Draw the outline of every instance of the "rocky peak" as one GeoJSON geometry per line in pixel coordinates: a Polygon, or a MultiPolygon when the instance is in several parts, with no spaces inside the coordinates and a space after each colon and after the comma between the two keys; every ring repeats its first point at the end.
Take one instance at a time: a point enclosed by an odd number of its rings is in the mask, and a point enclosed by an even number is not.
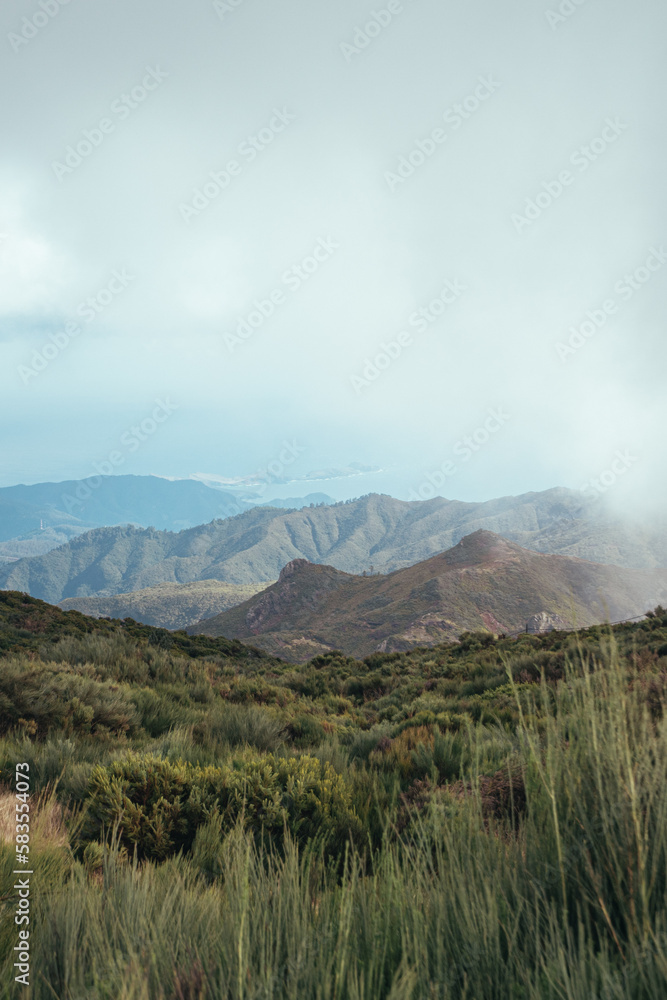
{"type": "Polygon", "coordinates": [[[290,578],[305,568],[314,565],[307,560],[302,558],[298,558],[293,560],[284,566],[279,576],[278,583],[281,583],[290,578]]]}

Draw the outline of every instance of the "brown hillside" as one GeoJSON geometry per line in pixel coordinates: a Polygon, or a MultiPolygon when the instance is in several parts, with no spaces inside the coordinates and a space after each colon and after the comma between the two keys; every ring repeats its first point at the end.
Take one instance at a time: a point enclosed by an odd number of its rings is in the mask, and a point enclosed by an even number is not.
{"type": "Polygon", "coordinates": [[[497,633],[523,630],[528,620],[544,611],[571,628],[635,616],[667,599],[667,570],[632,570],[530,551],[484,529],[467,536],[451,549],[415,565],[384,576],[356,576],[298,558],[286,566],[276,583],[242,604],[189,629],[191,633],[245,640],[277,655],[300,662],[318,651],[337,648],[352,656],[365,656],[377,650],[391,651],[455,640],[464,631],[487,629],[497,633]]]}
{"type": "Polygon", "coordinates": [[[65,610],[75,610],[95,618],[106,617],[121,619],[128,617],[145,624],[174,630],[182,629],[203,619],[217,614],[246,600],[264,588],[269,583],[261,584],[233,585],[214,580],[206,580],[187,584],[167,583],[129,593],[102,597],[83,597],[66,599],[58,605],[65,610]]]}

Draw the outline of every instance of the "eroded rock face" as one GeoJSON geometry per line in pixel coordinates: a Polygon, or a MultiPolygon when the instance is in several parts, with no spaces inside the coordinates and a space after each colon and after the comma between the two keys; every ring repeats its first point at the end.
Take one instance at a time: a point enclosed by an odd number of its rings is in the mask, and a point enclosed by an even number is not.
{"type": "Polygon", "coordinates": [[[293,576],[300,571],[304,570],[311,565],[308,560],[299,558],[300,559],[295,559],[285,565],[280,573],[278,582],[281,583],[293,576]]]}
{"type": "Polygon", "coordinates": [[[332,567],[312,563],[305,559],[295,559],[288,563],[281,572],[278,581],[258,596],[257,600],[245,615],[245,623],[250,633],[258,635],[268,629],[280,628],[289,630],[301,628],[298,624],[299,615],[304,612],[315,613],[330,591],[338,588],[344,580],[353,579],[348,575],[332,567]]]}
{"type": "Polygon", "coordinates": [[[567,628],[567,623],[558,615],[542,611],[532,616],[526,623],[526,632],[533,634],[552,631],[567,628]]]}

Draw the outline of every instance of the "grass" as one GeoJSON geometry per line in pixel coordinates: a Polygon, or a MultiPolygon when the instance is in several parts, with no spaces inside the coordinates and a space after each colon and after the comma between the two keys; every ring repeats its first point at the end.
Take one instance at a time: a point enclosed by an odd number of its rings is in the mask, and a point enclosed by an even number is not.
{"type": "MultiPolygon", "coordinates": [[[[343,657],[320,657],[299,669],[273,662],[178,659],[161,649],[95,646],[97,661],[83,665],[69,648],[70,669],[133,695],[154,667],[153,692],[177,704],[180,722],[155,736],[143,726],[140,710],[135,732],[94,731],[86,712],[69,733],[30,733],[29,720],[0,740],[0,767],[29,759],[42,792],[35,809],[32,993],[35,1000],[261,1000],[657,1000],[667,993],[667,619],[662,611],[646,622],[613,630],[590,630],[573,639],[553,636],[510,644],[469,636],[459,647],[368,659],[363,665],[343,657]],[[111,767],[131,769],[132,753],[144,761],[143,788],[150,788],[149,758],[173,762],[167,800],[176,806],[179,776],[200,765],[213,780],[221,767],[239,793],[219,808],[198,798],[201,819],[178,798],[193,827],[181,850],[160,861],[134,854],[112,823],[98,840],[85,840],[86,814],[95,807],[91,791],[111,767]],[[349,835],[332,845],[302,831],[311,809],[308,787],[289,784],[320,773],[337,775],[349,835]],[[270,766],[286,776],[269,825],[262,820],[262,775],[270,766]],[[299,720],[316,720],[322,733],[309,736],[299,720]],[[291,825],[274,835],[279,816],[291,825]]],[[[13,853],[6,841],[9,788],[0,800],[0,863],[2,1000],[21,996],[11,983],[13,853]]],[[[127,819],[142,801],[131,790],[121,813],[127,819]]],[[[101,688],[91,687],[89,697],[106,704],[101,688]]]]}

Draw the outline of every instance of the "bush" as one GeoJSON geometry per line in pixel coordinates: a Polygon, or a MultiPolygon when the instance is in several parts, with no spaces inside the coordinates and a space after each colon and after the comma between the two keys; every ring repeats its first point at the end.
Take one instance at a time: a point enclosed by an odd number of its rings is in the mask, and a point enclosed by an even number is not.
{"type": "Polygon", "coordinates": [[[323,840],[331,852],[339,853],[350,836],[358,838],[362,829],[352,806],[350,790],[330,766],[311,757],[277,758],[271,755],[243,760],[239,767],[201,767],[180,761],[170,762],[151,755],[131,753],[125,759],[93,769],[88,791],[88,809],[83,836],[84,841],[108,838],[117,827],[122,844],[144,857],[161,860],[179,851],[191,849],[198,829],[218,814],[222,831],[228,830],[240,817],[246,828],[260,839],[263,835],[280,844],[286,829],[301,844],[315,838],[323,840]]]}
{"type": "Polygon", "coordinates": [[[377,749],[380,742],[383,738],[389,738],[391,730],[387,725],[374,727],[369,730],[354,730],[344,736],[342,741],[347,748],[349,761],[368,761],[370,754],[377,749]]]}
{"type": "Polygon", "coordinates": [[[245,745],[253,746],[262,751],[275,751],[285,740],[285,726],[274,712],[257,706],[247,706],[230,704],[221,706],[208,713],[205,718],[194,726],[193,736],[196,743],[206,746],[226,743],[233,747],[245,745]]]}
{"type": "Polygon", "coordinates": [[[3,733],[18,727],[26,730],[26,722],[33,722],[32,733],[42,736],[55,729],[66,735],[109,732],[126,733],[135,731],[138,726],[137,713],[126,692],[115,685],[97,681],[77,673],[65,664],[44,663],[15,659],[5,661],[0,676],[0,718],[3,733]]]}
{"type": "Polygon", "coordinates": [[[118,667],[128,661],[136,659],[137,653],[136,643],[128,636],[118,633],[107,635],[92,632],[84,635],[64,637],[52,644],[46,644],[40,648],[40,654],[44,660],[50,659],[57,662],[66,662],[72,665],[92,664],[107,668],[118,667]]]}
{"type": "Polygon", "coordinates": [[[384,738],[380,740],[376,748],[369,756],[369,763],[374,766],[397,773],[404,779],[414,776],[416,772],[423,773],[427,766],[424,762],[425,759],[432,760],[434,745],[434,733],[432,727],[424,726],[404,728],[394,739],[384,738]]]}
{"type": "Polygon", "coordinates": [[[150,736],[157,737],[169,731],[174,727],[188,722],[188,712],[184,707],[168,697],[164,693],[145,687],[133,689],[132,698],[142,726],[150,736]]]}
{"type": "Polygon", "coordinates": [[[317,746],[323,742],[326,736],[324,728],[316,719],[309,715],[303,714],[296,717],[291,723],[288,728],[290,736],[295,746],[300,748],[317,746]]]}

